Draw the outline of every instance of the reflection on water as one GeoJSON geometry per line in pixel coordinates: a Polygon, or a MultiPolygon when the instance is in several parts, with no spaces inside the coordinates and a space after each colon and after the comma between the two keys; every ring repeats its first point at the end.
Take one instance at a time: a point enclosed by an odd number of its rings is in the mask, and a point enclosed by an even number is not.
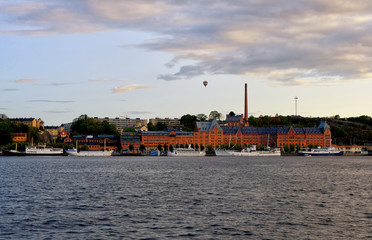
{"type": "Polygon", "coordinates": [[[108,158],[38,157],[8,158],[0,156],[0,239],[168,239],[359,239],[372,239],[372,157],[337,157],[315,158],[287,157],[250,158],[212,157],[189,158],[151,157],[116,157],[108,158]]]}

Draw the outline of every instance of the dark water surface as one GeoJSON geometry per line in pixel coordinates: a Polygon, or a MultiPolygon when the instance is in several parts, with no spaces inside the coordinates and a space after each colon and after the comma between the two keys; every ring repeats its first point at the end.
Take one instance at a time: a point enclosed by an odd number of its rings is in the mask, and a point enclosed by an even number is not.
{"type": "Polygon", "coordinates": [[[120,157],[98,158],[50,157],[0,157],[0,239],[372,239],[372,157],[329,157],[321,158],[291,157],[245,158],[217,157],[186,158],[156,157],[120,157]]]}

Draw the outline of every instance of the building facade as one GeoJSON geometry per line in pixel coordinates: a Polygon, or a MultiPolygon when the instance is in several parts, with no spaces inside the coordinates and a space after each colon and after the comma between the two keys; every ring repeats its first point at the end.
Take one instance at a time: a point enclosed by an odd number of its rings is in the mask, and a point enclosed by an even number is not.
{"type": "Polygon", "coordinates": [[[44,128],[44,121],[39,118],[40,119],[32,118],[11,118],[10,121],[24,124],[30,127],[43,128],[44,128]]]}
{"type": "Polygon", "coordinates": [[[153,118],[155,119],[150,119],[149,122],[156,126],[159,122],[164,124],[169,128],[174,128],[179,129],[183,126],[178,118],[153,118]]]}
{"type": "Polygon", "coordinates": [[[86,145],[88,146],[89,150],[97,150],[101,151],[106,149],[107,150],[117,150],[118,145],[120,144],[120,140],[119,136],[109,135],[99,135],[95,136],[91,135],[78,135],[70,137],[68,135],[64,140],[65,143],[69,143],[76,144],[81,147],[81,146],[86,145]]]}
{"type": "Polygon", "coordinates": [[[134,128],[142,131],[146,131],[147,130],[147,126],[148,120],[144,119],[137,118],[133,119],[127,118],[107,118],[109,117],[102,118],[94,117],[96,120],[101,122],[106,121],[110,124],[111,124],[115,125],[118,131],[120,132],[124,129],[129,128],[134,128]]]}
{"type": "Polygon", "coordinates": [[[131,144],[137,148],[141,145],[151,149],[155,148],[159,145],[171,145],[174,147],[181,144],[185,146],[191,144],[201,146],[210,146],[217,148],[228,145],[230,146],[239,145],[242,147],[249,145],[277,147],[283,148],[291,145],[299,147],[317,146],[325,148],[331,146],[331,133],[330,128],[326,122],[322,122],[318,127],[310,128],[296,128],[288,126],[263,128],[232,126],[221,127],[217,121],[214,120],[210,122],[196,122],[196,131],[192,132],[176,131],[158,131],[140,132],[126,133],[125,137],[121,136],[121,143],[123,148],[127,148],[131,144]]]}

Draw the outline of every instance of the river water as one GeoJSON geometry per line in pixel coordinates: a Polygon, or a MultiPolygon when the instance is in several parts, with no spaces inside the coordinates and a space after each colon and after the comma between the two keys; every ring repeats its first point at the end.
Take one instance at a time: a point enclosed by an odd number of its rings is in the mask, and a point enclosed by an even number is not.
{"type": "Polygon", "coordinates": [[[257,158],[205,157],[184,158],[158,157],[118,157],[96,158],[52,157],[0,157],[0,239],[372,239],[372,157],[261,157],[257,158]]]}

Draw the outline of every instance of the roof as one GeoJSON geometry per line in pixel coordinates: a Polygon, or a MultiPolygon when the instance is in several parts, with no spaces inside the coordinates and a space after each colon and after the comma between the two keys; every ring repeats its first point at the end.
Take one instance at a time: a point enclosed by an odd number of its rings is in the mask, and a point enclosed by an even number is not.
{"type": "Polygon", "coordinates": [[[325,129],[329,128],[330,130],[330,127],[327,123],[326,121],[322,121],[318,127],[319,128],[323,129],[324,132],[325,130],[325,129]]]}
{"type": "Polygon", "coordinates": [[[214,129],[216,126],[221,132],[222,130],[222,128],[221,128],[216,120],[213,120],[209,122],[196,122],[196,125],[199,132],[206,131],[210,131],[214,129]]]}
{"type": "Polygon", "coordinates": [[[227,115],[226,118],[226,120],[224,121],[229,122],[240,122],[242,119],[243,115],[239,115],[233,116],[227,115]]]}

